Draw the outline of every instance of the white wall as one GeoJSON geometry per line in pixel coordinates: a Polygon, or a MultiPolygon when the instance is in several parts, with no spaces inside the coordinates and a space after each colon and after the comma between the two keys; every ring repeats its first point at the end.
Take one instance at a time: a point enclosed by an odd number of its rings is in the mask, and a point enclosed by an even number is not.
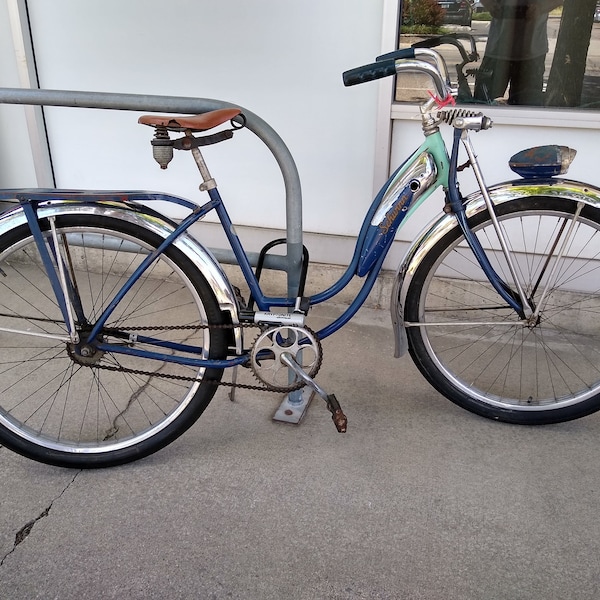
{"type": "MultiPolygon", "coordinates": [[[[35,186],[36,179],[23,106],[0,105],[0,186],[5,188],[35,186]]],[[[0,4],[0,86],[7,87],[20,87],[19,78],[10,25],[9,15],[6,3],[2,0],[0,4]]]]}
{"type": "MultiPolygon", "coordinates": [[[[382,39],[393,45],[396,22],[388,17],[382,27],[383,13],[390,14],[398,0],[306,0],[294,3],[277,0],[118,0],[28,0],[41,87],[46,88],[207,97],[238,103],[267,120],[281,135],[297,161],[304,190],[304,230],[322,235],[306,235],[312,259],[343,264],[349,257],[363,215],[372,198],[375,161],[378,83],[343,88],[341,71],[371,61],[381,50],[382,39]]],[[[136,125],[137,113],[48,107],[47,120],[57,184],[62,187],[154,189],[198,199],[197,176],[188,155],[181,153],[165,173],[153,163],[149,142],[152,130],[136,125]]],[[[249,226],[241,229],[252,251],[273,237],[272,232],[257,228],[285,228],[284,192],[280,172],[269,152],[250,132],[242,132],[232,141],[207,149],[206,155],[237,224],[249,226]]],[[[506,118],[490,109],[497,124],[493,130],[475,135],[475,142],[489,183],[514,178],[506,166],[507,157],[526,146],[559,142],[579,150],[569,176],[600,185],[595,156],[600,123],[590,112],[580,123],[570,110],[556,117],[540,111],[535,119],[506,118]]],[[[35,176],[21,107],[0,106],[0,186],[35,186],[35,176]]],[[[409,108],[395,108],[392,144],[392,165],[398,164],[422,139],[418,120],[408,119],[409,108]]],[[[6,13],[6,0],[0,0],[0,85],[17,86],[18,80],[6,13]]],[[[440,213],[441,199],[439,195],[420,208],[420,217],[401,230],[386,268],[394,268],[407,243],[427,221],[440,213]]],[[[463,191],[472,191],[468,173],[463,191]]],[[[385,122],[385,101],[378,121],[385,122]]]]}
{"type": "MultiPolygon", "coordinates": [[[[356,233],[372,192],[377,85],[347,89],[342,86],[341,71],[373,59],[380,51],[383,0],[308,0],[292,3],[279,0],[174,0],[87,0],[29,0],[29,8],[41,88],[171,95],[216,98],[236,103],[258,114],[275,128],[292,151],[300,172],[304,198],[304,229],[341,235],[356,233]]],[[[159,170],[150,156],[151,129],[137,125],[136,113],[57,108],[48,108],[46,117],[58,187],[154,189],[197,198],[197,176],[189,155],[181,153],[166,173],[159,170]]],[[[236,221],[245,225],[280,228],[285,226],[283,187],[279,170],[265,147],[247,131],[232,141],[207,150],[206,155],[236,221]]]]}

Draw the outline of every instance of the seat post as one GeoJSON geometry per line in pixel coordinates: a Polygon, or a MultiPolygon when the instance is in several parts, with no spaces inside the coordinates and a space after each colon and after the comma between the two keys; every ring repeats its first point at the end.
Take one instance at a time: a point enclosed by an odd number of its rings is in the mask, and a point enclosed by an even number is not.
{"type": "MultiPolygon", "coordinates": [[[[198,147],[192,147],[191,152],[193,156],[204,182],[200,186],[200,191],[207,191],[216,188],[217,186],[215,179],[211,175],[201,152],[198,147]]],[[[188,137],[193,138],[191,131],[187,130],[185,135],[188,137]]]]}

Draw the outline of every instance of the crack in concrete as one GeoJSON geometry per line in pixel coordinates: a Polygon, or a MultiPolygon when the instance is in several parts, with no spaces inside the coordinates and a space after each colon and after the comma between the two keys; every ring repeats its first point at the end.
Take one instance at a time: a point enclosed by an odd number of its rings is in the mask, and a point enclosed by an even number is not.
{"type": "Polygon", "coordinates": [[[15,537],[12,549],[5,554],[0,561],[0,567],[2,567],[5,561],[16,549],[19,544],[20,544],[28,537],[36,523],[42,519],[48,516],[55,502],[61,498],[74,482],[77,477],[81,472],[79,469],[64,488],[37,517],[31,520],[18,530],[15,537]]]}
{"type": "MultiPolygon", "coordinates": [[[[113,438],[115,438],[120,429],[118,422],[119,418],[127,423],[127,420],[125,416],[133,404],[150,385],[152,375],[148,375],[146,380],[137,391],[133,391],[128,400],[126,405],[114,418],[110,428],[107,431],[102,441],[107,441],[113,438]]],[[[154,373],[158,372],[165,367],[160,366],[154,373]]]]}
{"type": "MultiPolygon", "coordinates": [[[[133,405],[148,388],[151,387],[152,380],[152,376],[161,373],[170,363],[164,362],[158,365],[154,371],[148,372],[146,381],[136,390],[132,392],[125,406],[114,418],[109,429],[107,429],[102,441],[107,441],[116,437],[120,429],[118,422],[120,418],[127,424],[126,414],[133,405]]],[[[185,336],[181,342],[182,344],[191,339],[195,332],[190,332],[185,336]]]]}

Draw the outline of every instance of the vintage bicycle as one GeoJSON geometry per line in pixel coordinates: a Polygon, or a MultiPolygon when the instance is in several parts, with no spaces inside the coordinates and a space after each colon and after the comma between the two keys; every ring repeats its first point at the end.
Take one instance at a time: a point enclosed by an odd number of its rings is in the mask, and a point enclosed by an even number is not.
{"type": "Polygon", "coordinates": [[[396,169],[371,204],[358,235],[354,255],[344,275],[331,288],[306,298],[304,293],[308,255],[305,251],[298,293],[277,297],[265,295],[260,282],[261,264],[253,270],[200,149],[243,132],[244,118],[239,108],[221,109],[193,116],[144,115],[139,122],[154,128],[153,153],[164,169],[177,149],[193,154],[207,200],[199,203],[166,194],[29,189],[0,191],[0,199],[14,204],[0,216],[0,443],[18,453],[49,464],[79,468],[112,466],[147,456],[176,439],[196,421],[212,399],[225,369],[244,367],[253,371],[259,388],[286,393],[307,385],[326,402],[338,431],[346,431],[346,418],[336,398],[314,381],[322,361],[321,340],[343,327],[359,309],[373,286],[399,227],[437,188],[443,188],[446,197],[438,215],[411,246],[398,268],[390,304],[397,357],[408,352],[421,372],[438,391],[463,408],[488,418],[519,424],[555,423],[584,416],[600,409],[600,357],[598,272],[600,245],[600,188],[562,178],[576,152],[561,146],[546,146],[517,153],[510,162],[519,179],[487,187],[470,140],[470,132],[488,130],[493,123],[479,111],[447,106],[453,94],[443,58],[434,49],[404,49],[343,74],[346,86],[406,72],[426,73],[432,80],[436,93],[419,108],[425,141],[396,169]],[[248,299],[230,283],[214,256],[188,230],[212,210],[218,217],[248,286],[248,299]],[[305,325],[310,307],[331,300],[356,277],[363,281],[360,291],[340,317],[316,332],[305,325]],[[471,168],[481,189],[463,198],[456,178],[464,167],[471,168]],[[188,210],[180,223],[147,206],[157,199],[188,210]],[[447,125],[455,130],[451,149],[447,150],[439,128],[447,125]],[[466,163],[459,165],[461,152],[466,152],[466,163]]]}

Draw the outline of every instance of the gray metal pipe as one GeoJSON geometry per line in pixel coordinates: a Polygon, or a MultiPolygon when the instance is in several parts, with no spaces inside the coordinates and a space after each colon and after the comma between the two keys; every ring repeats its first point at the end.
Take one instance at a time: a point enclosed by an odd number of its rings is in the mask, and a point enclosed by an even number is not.
{"type": "Polygon", "coordinates": [[[199,98],[133,94],[11,88],[0,88],[0,103],[117,110],[197,114],[221,108],[239,107],[245,116],[247,128],[255,134],[269,149],[276,160],[283,175],[286,197],[287,254],[288,293],[292,295],[296,293],[299,281],[302,256],[302,201],[300,180],[295,162],[287,146],[271,126],[252,112],[238,105],[219,100],[199,98]]]}
{"type": "MultiPolygon", "coordinates": [[[[87,248],[93,248],[146,254],[149,252],[136,243],[123,240],[117,240],[105,239],[104,235],[89,233],[81,234],[67,234],[67,240],[71,246],[83,246],[87,248]]],[[[263,264],[265,268],[273,270],[286,271],[287,263],[286,257],[278,255],[266,255],[263,264]]],[[[237,264],[235,255],[231,249],[222,249],[208,248],[215,257],[220,263],[231,264],[237,264]]],[[[257,266],[259,261],[260,253],[250,252],[247,255],[249,261],[252,266],[257,266]]]]}

